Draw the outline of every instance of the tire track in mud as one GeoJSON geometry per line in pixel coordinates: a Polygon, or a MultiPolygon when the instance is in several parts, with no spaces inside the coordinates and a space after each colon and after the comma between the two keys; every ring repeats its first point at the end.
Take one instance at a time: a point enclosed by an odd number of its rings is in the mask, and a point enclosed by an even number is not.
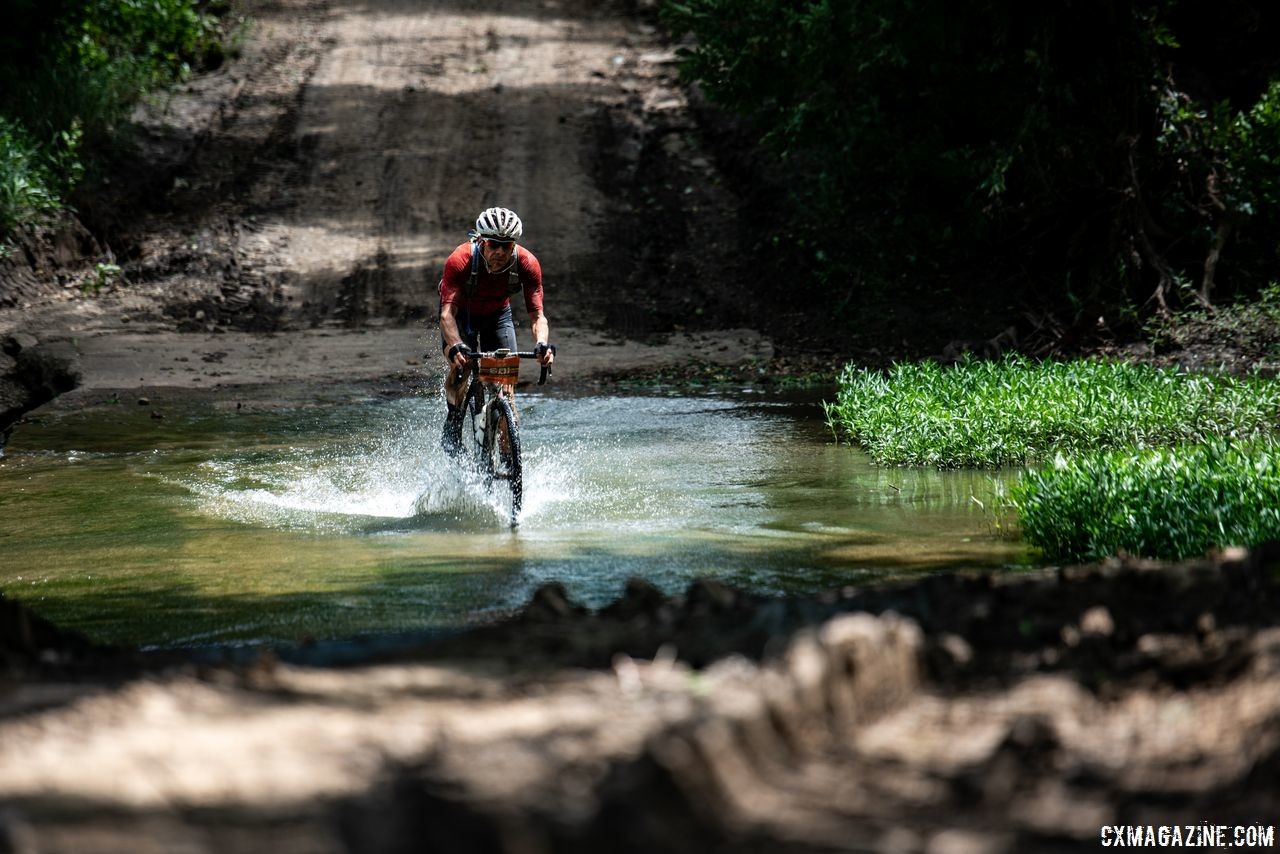
{"type": "MultiPolygon", "coordinates": [[[[480,8],[400,0],[245,0],[252,24],[240,59],[176,92],[164,109],[145,118],[138,164],[162,159],[130,205],[121,206],[121,281],[87,299],[70,292],[13,323],[52,339],[117,337],[124,331],[152,334],[284,331],[316,326],[361,331],[426,321],[431,338],[440,268],[483,206],[514,206],[526,221],[526,245],[542,259],[552,333],[585,375],[606,363],[614,373],[659,360],[678,363],[706,355],[682,330],[719,330],[738,341],[751,316],[735,308],[749,263],[735,244],[737,204],[702,151],[662,33],[623,0],[506,0],[480,8]],[[605,351],[592,345],[628,340],[654,346],[605,351]]],[[[138,383],[142,372],[122,377],[93,372],[93,383],[138,383]]],[[[131,172],[112,185],[131,186],[131,172]]]]}
{"type": "MultiPolygon", "coordinates": [[[[330,0],[319,40],[324,48],[302,96],[294,133],[300,164],[277,164],[286,177],[264,178],[269,197],[288,194],[287,208],[259,218],[243,265],[262,271],[268,280],[286,280],[284,299],[294,307],[293,321],[315,325],[378,325],[434,314],[434,286],[445,257],[462,240],[477,211],[494,203],[513,207],[526,219],[526,244],[545,261],[549,291],[597,266],[590,240],[611,217],[612,203],[595,184],[595,122],[603,105],[622,96],[618,83],[605,78],[622,43],[648,37],[620,10],[586,4],[514,0],[474,10],[458,10],[446,2],[425,4],[382,0],[360,4],[330,0]]],[[[547,306],[554,322],[555,298],[547,306]]]]}

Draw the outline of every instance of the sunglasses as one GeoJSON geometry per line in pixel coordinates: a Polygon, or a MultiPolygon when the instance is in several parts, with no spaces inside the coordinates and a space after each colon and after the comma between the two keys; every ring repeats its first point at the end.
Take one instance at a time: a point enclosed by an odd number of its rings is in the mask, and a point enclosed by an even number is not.
{"type": "Polygon", "coordinates": [[[501,240],[490,238],[484,238],[484,241],[487,246],[495,248],[510,248],[514,243],[514,241],[508,240],[501,240]]]}

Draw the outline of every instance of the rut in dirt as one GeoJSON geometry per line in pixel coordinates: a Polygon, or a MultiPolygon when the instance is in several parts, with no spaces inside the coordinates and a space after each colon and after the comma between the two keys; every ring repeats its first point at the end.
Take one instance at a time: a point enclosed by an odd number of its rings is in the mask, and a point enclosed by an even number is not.
{"type": "Polygon", "coordinates": [[[280,3],[257,10],[263,25],[296,28],[291,53],[247,79],[232,107],[193,162],[241,172],[241,180],[223,186],[227,195],[190,213],[223,238],[234,267],[221,275],[220,293],[190,297],[173,313],[186,329],[221,323],[239,328],[314,326],[376,327],[436,318],[436,286],[445,259],[485,207],[499,204],[517,210],[526,224],[525,243],[544,263],[548,315],[555,324],[606,326],[624,335],[669,330],[674,325],[740,325],[734,292],[742,256],[735,235],[738,202],[722,189],[711,159],[700,154],[696,126],[676,74],[675,56],[654,24],[638,18],[624,6],[536,0],[509,0],[475,11],[447,3],[374,2],[280,3]],[[281,76],[296,81],[296,98],[279,92],[281,76]],[[260,147],[246,158],[245,139],[256,136],[260,147]],[[305,28],[292,21],[299,11],[310,14],[305,28]]]}

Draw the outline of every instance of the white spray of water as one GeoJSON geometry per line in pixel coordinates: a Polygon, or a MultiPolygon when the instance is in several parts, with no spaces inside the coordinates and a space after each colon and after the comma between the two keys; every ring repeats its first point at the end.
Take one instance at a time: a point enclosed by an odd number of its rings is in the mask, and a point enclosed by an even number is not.
{"type": "MultiPolygon", "coordinates": [[[[241,452],[205,461],[183,485],[197,495],[201,508],[212,515],[254,525],[311,530],[349,531],[382,524],[387,520],[492,523],[506,522],[510,505],[473,470],[444,454],[439,444],[443,417],[434,400],[417,399],[386,407],[387,420],[380,428],[370,425],[371,435],[326,447],[292,447],[241,452]]],[[[527,418],[525,428],[534,438],[526,440],[523,526],[554,515],[554,508],[583,499],[572,458],[581,449],[572,445],[544,446],[536,428],[527,418]]]]}

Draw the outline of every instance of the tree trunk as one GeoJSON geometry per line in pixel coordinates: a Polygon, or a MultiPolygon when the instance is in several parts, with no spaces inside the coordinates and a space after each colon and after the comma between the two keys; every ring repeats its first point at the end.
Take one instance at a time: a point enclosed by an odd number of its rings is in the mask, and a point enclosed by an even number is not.
{"type": "Polygon", "coordinates": [[[1197,295],[1198,301],[1207,308],[1211,305],[1211,294],[1214,284],[1214,280],[1222,249],[1233,228],[1233,223],[1229,220],[1222,220],[1215,230],[1213,242],[1204,264],[1204,273],[1200,290],[1197,295]]]}

